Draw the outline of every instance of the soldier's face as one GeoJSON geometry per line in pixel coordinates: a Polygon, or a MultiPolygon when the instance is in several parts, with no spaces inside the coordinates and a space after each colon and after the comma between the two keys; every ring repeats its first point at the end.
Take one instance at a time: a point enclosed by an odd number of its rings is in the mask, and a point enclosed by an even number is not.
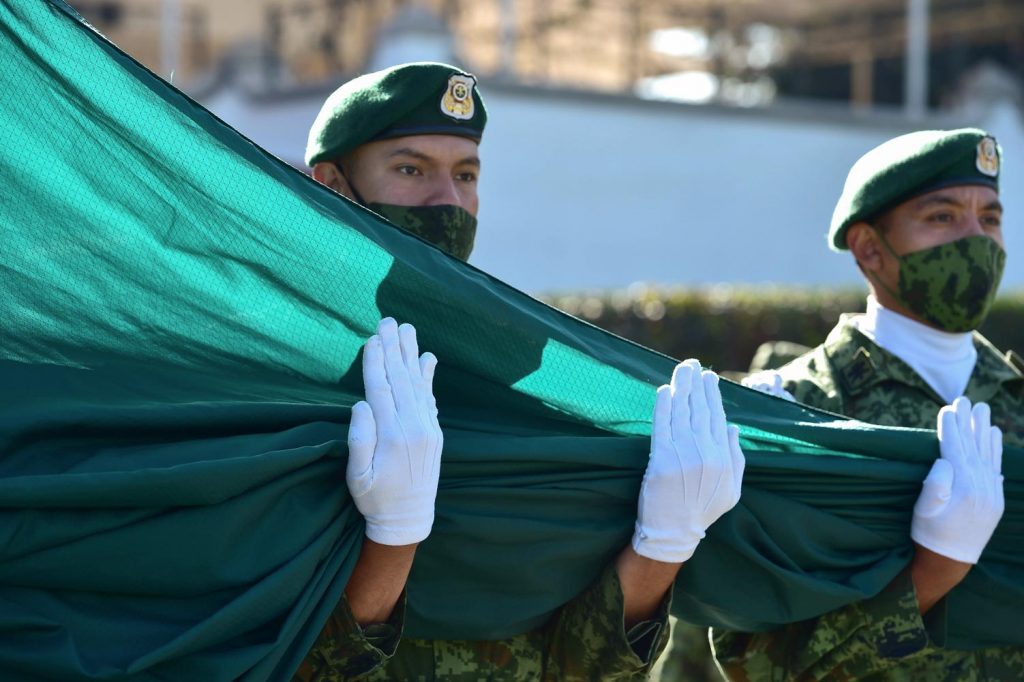
{"type": "Polygon", "coordinates": [[[373,142],[360,146],[344,160],[344,175],[366,202],[410,206],[455,205],[476,216],[479,205],[477,189],[480,166],[477,143],[467,138],[449,135],[415,135],[373,142]]]}
{"type": "Polygon", "coordinates": [[[888,211],[879,221],[886,237],[895,252],[901,255],[955,241],[969,236],[982,235],[990,237],[1003,247],[1002,222],[1002,208],[995,190],[982,186],[965,185],[939,189],[909,200],[888,211]]]}
{"type": "Polygon", "coordinates": [[[1002,207],[994,190],[983,186],[963,185],[936,190],[904,202],[879,217],[875,222],[875,227],[865,222],[852,224],[847,236],[847,243],[867,277],[873,292],[884,306],[922,322],[888,292],[899,289],[900,273],[900,260],[882,243],[882,235],[894,253],[901,256],[939,246],[972,236],[987,236],[1003,247],[1002,222],[1002,207]],[[875,287],[876,280],[885,286],[875,287]]]}

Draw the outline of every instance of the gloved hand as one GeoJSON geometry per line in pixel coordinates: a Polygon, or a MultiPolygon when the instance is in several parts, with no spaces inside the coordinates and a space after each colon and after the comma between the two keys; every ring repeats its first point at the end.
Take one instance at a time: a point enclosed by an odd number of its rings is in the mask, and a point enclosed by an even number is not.
{"type": "Polygon", "coordinates": [[[1004,512],[1003,478],[1001,474],[1002,444],[1002,431],[990,423],[990,409],[986,403],[977,403],[972,410],[969,399],[961,397],[939,411],[937,426],[941,453],[923,483],[923,489],[915,505],[911,528],[911,538],[917,543],[939,554],[961,562],[976,564],[1004,512]]]}
{"type": "Polygon", "coordinates": [[[353,406],[348,439],[349,454],[346,481],[355,504],[366,520],[366,537],[383,545],[405,545],[420,542],[428,536],[433,522],[443,439],[432,389],[432,382],[437,360],[430,352],[419,356],[415,329],[406,323],[399,327],[393,318],[384,318],[379,324],[377,333],[365,343],[363,359],[363,373],[367,400],[353,406]]]}
{"type": "Polygon", "coordinates": [[[782,387],[783,383],[781,375],[777,372],[769,370],[765,370],[748,375],[741,380],[742,385],[749,388],[778,397],[780,397],[792,402],[796,402],[794,396],[782,387]]]}
{"type": "Polygon", "coordinates": [[[658,389],[653,417],[651,454],[641,488],[637,523],[631,546],[639,555],[662,562],[679,563],[689,559],[710,525],[739,501],[745,459],[739,444],[739,428],[727,424],[716,374],[709,371],[702,372],[699,362],[691,359],[676,366],[670,384],[658,389]]]}

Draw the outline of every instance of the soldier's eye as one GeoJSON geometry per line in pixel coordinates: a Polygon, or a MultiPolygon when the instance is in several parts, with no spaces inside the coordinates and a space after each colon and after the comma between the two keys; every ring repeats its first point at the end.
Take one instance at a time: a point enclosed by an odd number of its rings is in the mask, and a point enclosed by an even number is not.
{"type": "Polygon", "coordinates": [[[402,174],[411,176],[420,174],[419,169],[414,166],[410,165],[401,165],[396,169],[402,174]]]}
{"type": "Polygon", "coordinates": [[[466,182],[476,182],[477,178],[477,173],[467,171],[462,173],[457,174],[456,177],[459,181],[466,182]]]}

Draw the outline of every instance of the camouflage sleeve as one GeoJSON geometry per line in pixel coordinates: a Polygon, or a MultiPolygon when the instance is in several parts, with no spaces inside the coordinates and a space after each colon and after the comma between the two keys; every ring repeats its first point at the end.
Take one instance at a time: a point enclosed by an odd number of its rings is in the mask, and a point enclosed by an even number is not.
{"type": "Polygon", "coordinates": [[[842,393],[838,388],[831,364],[823,347],[818,347],[803,355],[777,370],[783,381],[783,387],[800,403],[813,407],[835,413],[842,413],[843,408],[842,393]]]}
{"type": "Polygon", "coordinates": [[[652,620],[641,622],[626,631],[624,625],[624,600],[621,586],[614,564],[610,564],[588,589],[563,607],[547,626],[547,652],[546,679],[569,680],[585,680],[600,679],[606,682],[615,682],[631,680],[646,680],[653,664],[668,642],[668,614],[671,597],[671,588],[666,595],[652,620]]]}
{"type": "Polygon", "coordinates": [[[883,672],[903,663],[910,657],[929,648],[930,638],[921,615],[908,568],[875,597],[852,604],[814,619],[793,624],[778,630],[762,633],[713,632],[715,656],[730,680],[737,682],[749,680],[783,680],[858,679],[883,672]]]}
{"type": "Polygon", "coordinates": [[[338,682],[342,680],[356,679],[380,668],[395,654],[403,630],[406,606],[406,595],[404,590],[388,621],[363,627],[358,624],[351,612],[347,599],[343,597],[335,608],[310,651],[306,656],[293,678],[293,682],[338,682]]]}

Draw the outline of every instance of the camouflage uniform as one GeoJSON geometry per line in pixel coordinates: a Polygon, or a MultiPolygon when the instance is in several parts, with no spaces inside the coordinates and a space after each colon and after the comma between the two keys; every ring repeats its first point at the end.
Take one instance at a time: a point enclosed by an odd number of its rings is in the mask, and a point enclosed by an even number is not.
{"type": "MultiPolygon", "coordinates": [[[[715,654],[730,680],[945,680],[1024,680],[1024,651],[1020,648],[989,649],[972,652],[940,649],[944,608],[941,602],[922,619],[908,568],[877,596],[821,616],[771,632],[754,634],[714,631],[715,654]]],[[[906,363],[878,346],[855,327],[850,316],[844,316],[822,345],[780,369],[785,388],[802,403],[876,424],[933,429],[944,400],[906,363]]],[[[992,411],[992,422],[1001,427],[1008,444],[1024,445],[1024,376],[1014,365],[1019,359],[1011,355],[1004,357],[984,337],[974,334],[977,360],[964,395],[973,402],[988,402],[992,411]]]]}
{"type": "Polygon", "coordinates": [[[623,596],[615,568],[611,564],[593,585],[554,614],[546,625],[524,634],[498,641],[400,639],[405,605],[401,600],[389,622],[360,629],[343,599],[293,679],[303,682],[331,682],[350,679],[372,682],[382,680],[424,681],[443,680],[454,682],[484,680],[505,681],[646,680],[652,663],[666,646],[669,595],[663,600],[655,619],[638,624],[625,633],[623,625],[623,596]]]}

